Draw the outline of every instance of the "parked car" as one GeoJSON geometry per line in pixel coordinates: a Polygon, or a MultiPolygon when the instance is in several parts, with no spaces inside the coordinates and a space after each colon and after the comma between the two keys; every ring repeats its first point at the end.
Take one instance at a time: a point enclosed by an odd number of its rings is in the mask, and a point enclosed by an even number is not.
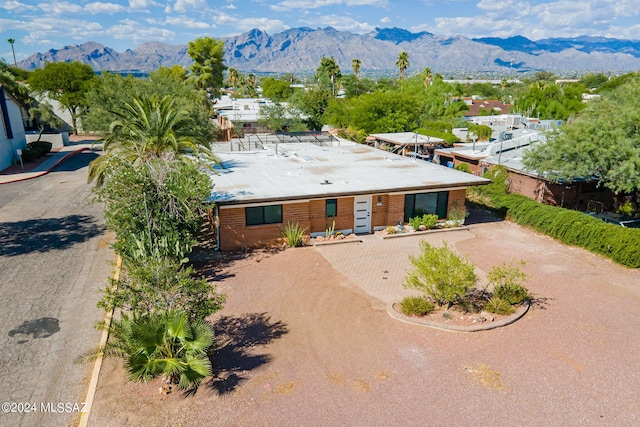
{"type": "Polygon", "coordinates": [[[640,218],[631,219],[622,215],[609,212],[602,212],[598,213],[594,212],[585,212],[586,214],[600,219],[605,222],[621,226],[627,228],[640,228],[640,218]]]}

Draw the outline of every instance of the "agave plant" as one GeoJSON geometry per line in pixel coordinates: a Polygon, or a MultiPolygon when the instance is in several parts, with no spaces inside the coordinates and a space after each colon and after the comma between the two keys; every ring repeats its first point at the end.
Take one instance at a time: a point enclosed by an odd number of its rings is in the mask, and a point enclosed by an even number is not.
{"type": "Polygon", "coordinates": [[[195,321],[189,322],[186,314],[182,312],[162,312],[134,319],[125,317],[121,320],[113,322],[109,329],[111,334],[109,342],[103,346],[90,351],[79,360],[87,361],[102,355],[106,357],[118,357],[123,359],[131,381],[149,381],[160,376],[168,379],[170,383],[177,384],[184,389],[198,386],[205,377],[211,375],[211,365],[206,353],[213,341],[213,332],[209,325],[195,321]]]}

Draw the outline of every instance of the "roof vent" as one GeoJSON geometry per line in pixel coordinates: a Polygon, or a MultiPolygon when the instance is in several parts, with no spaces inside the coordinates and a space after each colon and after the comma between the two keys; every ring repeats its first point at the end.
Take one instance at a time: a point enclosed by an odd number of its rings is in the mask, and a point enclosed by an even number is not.
{"type": "Polygon", "coordinates": [[[325,179],[324,182],[319,183],[322,185],[327,185],[332,184],[331,182],[325,179]]]}

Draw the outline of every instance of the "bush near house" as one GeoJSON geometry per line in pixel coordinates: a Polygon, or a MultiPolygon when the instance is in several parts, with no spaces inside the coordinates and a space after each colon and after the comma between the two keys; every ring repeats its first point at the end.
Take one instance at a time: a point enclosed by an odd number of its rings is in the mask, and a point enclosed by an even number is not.
{"type": "Polygon", "coordinates": [[[640,229],[624,228],[617,225],[609,224],[580,212],[539,203],[522,195],[507,193],[507,172],[505,168],[497,167],[483,175],[493,181],[491,185],[469,188],[468,195],[470,200],[487,208],[521,225],[529,227],[539,232],[547,235],[567,244],[581,247],[595,253],[603,255],[622,265],[634,268],[640,268],[640,229]]]}

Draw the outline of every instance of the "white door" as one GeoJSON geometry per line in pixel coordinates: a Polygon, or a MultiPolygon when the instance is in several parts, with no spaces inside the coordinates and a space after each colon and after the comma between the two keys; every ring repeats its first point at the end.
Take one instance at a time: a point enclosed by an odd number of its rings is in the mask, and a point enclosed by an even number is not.
{"type": "Polygon", "coordinates": [[[371,233],[371,196],[355,196],[354,199],[354,232],[357,234],[371,233]]]}

